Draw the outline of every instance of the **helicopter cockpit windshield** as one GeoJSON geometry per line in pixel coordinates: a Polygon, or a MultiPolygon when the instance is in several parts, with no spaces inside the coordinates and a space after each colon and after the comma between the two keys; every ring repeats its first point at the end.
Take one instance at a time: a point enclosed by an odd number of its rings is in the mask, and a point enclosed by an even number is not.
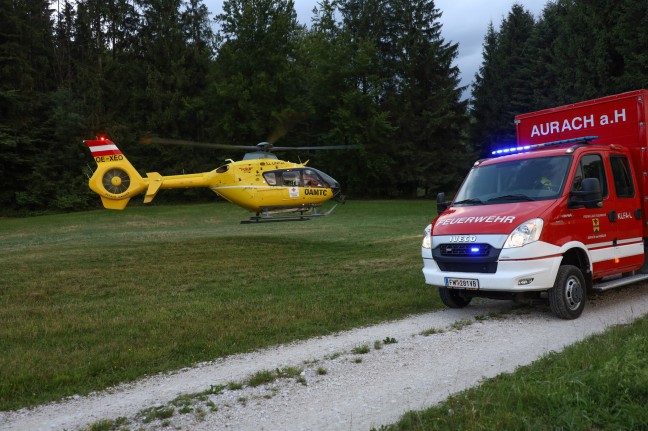
{"type": "Polygon", "coordinates": [[[294,186],[302,187],[339,189],[339,183],[328,175],[322,172],[312,168],[305,168],[303,169],[286,169],[270,171],[263,174],[265,180],[268,185],[273,186],[293,187],[294,186]]]}

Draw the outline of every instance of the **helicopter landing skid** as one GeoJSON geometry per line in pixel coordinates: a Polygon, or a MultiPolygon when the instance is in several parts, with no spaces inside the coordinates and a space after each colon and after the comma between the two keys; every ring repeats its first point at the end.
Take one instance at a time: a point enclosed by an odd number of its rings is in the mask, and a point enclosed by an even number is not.
{"type": "Polygon", "coordinates": [[[318,213],[315,207],[308,213],[301,210],[299,214],[283,215],[274,215],[269,211],[265,211],[262,216],[261,213],[256,213],[256,215],[251,217],[247,220],[242,220],[240,224],[249,224],[260,223],[275,222],[298,221],[303,221],[310,220],[313,218],[322,217],[330,214],[335,208],[337,205],[336,203],[334,206],[324,213],[318,213]]]}

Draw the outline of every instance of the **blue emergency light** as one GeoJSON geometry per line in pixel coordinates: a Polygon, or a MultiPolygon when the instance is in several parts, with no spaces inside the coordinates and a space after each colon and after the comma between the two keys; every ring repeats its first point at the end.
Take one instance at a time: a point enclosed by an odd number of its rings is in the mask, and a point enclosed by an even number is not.
{"type": "Polygon", "coordinates": [[[518,153],[525,151],[531,151],[536,149],[567,144],[577,142],[582,142],[586,144],[593,140],[598,139],[598,136],[586,136],[584,137],[574,138],[570,139],[555,141],[533,145],[529,145],[507,148],[495,150],[491,152],[491,154],[497,156],[509,154],[518,153]]]}
{"type": "Polygon", "coordinates": [[[528,145],[526,146],[518,147],[506,148],[493,151],[492,152],[493,155],[499,155],[513,153],[521,152],[524,151],[529,150],[534,146],[528,145]]]}

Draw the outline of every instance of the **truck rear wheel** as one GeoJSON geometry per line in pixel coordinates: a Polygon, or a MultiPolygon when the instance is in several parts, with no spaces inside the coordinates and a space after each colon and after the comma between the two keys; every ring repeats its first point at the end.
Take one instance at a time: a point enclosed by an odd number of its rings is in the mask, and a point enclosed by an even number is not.
{"type": "Polygon", "coordinates": [[[586,286],[584,278],[579,268],[571,265],[562,265],[559,269],[554,286],[548,293],[550,308],[554,314],[563,319],[575,319],[581,315],[585,305],[586,297],[586,286]]]}
{"type": "Polygon", "coordinates": [[[460,291],[450,289],[443,287],[439,287],[438,289],[440,297],[444,305],[450,308],[462,308],[466,306],[470,303],[472,298],[463,296],[460,291]]]}

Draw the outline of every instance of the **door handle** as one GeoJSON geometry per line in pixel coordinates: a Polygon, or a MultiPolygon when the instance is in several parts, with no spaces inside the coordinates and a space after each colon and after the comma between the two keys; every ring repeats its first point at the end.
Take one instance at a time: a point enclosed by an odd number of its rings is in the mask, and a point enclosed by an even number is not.
{"type": "Polygon", "coordinates": [[[609,221],[613,223],[616,222],[617,218],[617,214],[615,210],[611,210],[608,214],[608,217],[609,221]]]}

